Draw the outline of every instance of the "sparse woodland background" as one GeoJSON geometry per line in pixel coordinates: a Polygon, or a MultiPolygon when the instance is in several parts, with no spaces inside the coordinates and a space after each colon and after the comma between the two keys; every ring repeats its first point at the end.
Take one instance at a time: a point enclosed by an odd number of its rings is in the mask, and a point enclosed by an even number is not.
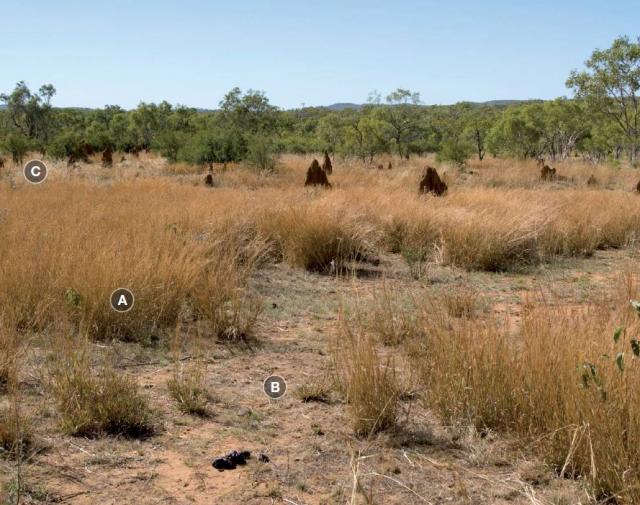
{"type": "Polygon", "coordinates": [[[28,151],[38,150],[54,158],[80,160],[90,153],[109,149],[126,152],[157,151],[170,160],[199,164],[247,161],[264,170],[274,169],[273,156],[284,153],[302,154],[326,151],[372,163],[381,154],[396,154],[404,157],[435,152],[441,160],[462,164],[472,156],[482,160],[486,155],[517,158],[545,157],[552,160],[578,156],[595,163],[607,161],[615,165],[626,159],[636,164],[640,147],[640,108],[637,95],[640,77],[640,42],[621,36],[607,50],[595,50],[584,70],[571,72],[566,84],[575,96],[547,101],[536,100],[519,102],[500,101],[485,104],[461,103],[445,106],[426,106],[421,104],[420,94],[399,88],[384,96],[372,91],[365,105],[339,111],[317,106],[284,111],[274,107],[263,92],[236,88],[226,94],[215,111],[201,111],[165,102],[157,104],[141,102],[135,110],[126,111],[114,104],[93,110],[53,108],[56,89],[49,83],[32,92],[23,81],[1,97],[6,107],[0,114],[0,148],[6,157],[20,163],[28,151]]]}

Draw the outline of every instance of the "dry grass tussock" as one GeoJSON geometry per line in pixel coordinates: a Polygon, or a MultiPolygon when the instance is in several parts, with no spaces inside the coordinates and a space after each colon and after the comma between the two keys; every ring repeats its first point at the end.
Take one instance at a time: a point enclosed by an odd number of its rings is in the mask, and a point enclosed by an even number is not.
{"type": "Polygon", "coordinates": [[[160,179],[93,184],[76,181],[52,181],[41,187],[21,186],[15,190],[0,185],[0,276],[0,306],[5,320],[15,321],[16,327],[39,329],[62,319],[73,322],[81,331],[98,338],[113,337],[141,340],[175,327],[185,303],[196,317],[210,322],[210,334],[227,339],[248,339],[262,304],[246,286],[254,267],[269,256],[309,270],[331,272],[354,260],[373,260],[381,250],[400,252],[419,275],[425,263],[442,262],[469,270],[501,271],[520,268],[561,255],[586,257],[599,248],[624,246],[640,237],[640,199],[634,193],[581,188],[567,190],[456,188],[445,198],[424,197],[413,191],[357,187],[307,192],[300,187],[264,188],[253,192],[237,188],[222,188],[210,191],[160,179]],[[136,296],[135,309],[125,314],[114,313],[108,305],[109,294],[117,287],[129,287],[136,296]]]}
{"type": "Polygon", "coordinates": [[[344,396],[348,405],[354,433],[362,437],[369,437],[378,432],[391,429],[396,426],[399,408],[400,388],[392,355],[386,356],[377,349],[376,340],[367,332],[343,319],[339,337],[334,340],[332,352],[336,372],[337,386],[344,396]]]}
{"type": "Polygon", "coordinates": [[[181,324],[176,329],[171,344],[171,351],[174,364],[173,373],[167,384],[169,392],[175,401],[180,411],[186,413],[205,417],[210,414],[207,406],[209,398],[209,394],[205,386],[206,366],[202,339],[198,336],[194,338],[185,327],[184,331],[181,324]],[[187,356],[182,356],[183,351],[189,352],[187,356]]]}
{"type": "Polygon", "coordinates": [[[483,319],[454,319],[443,311],[439,313],[421,309],[428,317],[419,316],[413,338],[405,338],[407,354],[422,385],[424,405],[436,410],[447,425],[464,427],[471,423],[480,430],[491,429],[519,434],[524,443],[534,448],[561,474],[586,477],[599,496],[614,496],[626,503],[637,503],[640,498],[640,406],[640,343],[637,339],[640,329],[640,315],[628,301],[639,297],[638,277],[628,274],[614,298],[579,308],[535,302],[525,305],[521,327],[514,328],[491,317],[483,319]]]}
{"type": "MultiPolygon", "coordinates": [[[[595,496],[627,504],[640,501],[640,339],[640,303],[629,303],[640,298],[640,276],[636,273],[625,273],[614,293],[581,306],[565,305],[538,296],[525,304],[520,324],[504,321],[480,311],[482,299],[462,285],[444,298],[437,293],[400,296],[394,286],[387,284],[374,293],[371,304],[359,304],[340,334],[343,344],[336,359],[336,369],[351,407],[354,429],[361,434],[373,425],[371,420],[384,413],[399,391],[397,371],[406,358],[409,373],[418,386],[424,407],[433,410],[457,439],[470,431],[485,434],[493,431],[515,435],[526,452],[534,451],[561,476],[585,478],[595,496]],[[399,344],[404,356],[389,357],[380,344],[399,344]],[[389,368],[390,361],[399,366],[389,368]]],[[[380,430],[395,426],[390,420],[380,430]]]]}
{"type": "Polygon", "coordinates": [[[126,339],[144,339],[166,328],[174,328],[183,305],[188,303],[193,313],[211,322],[211,332],[219,336],[246,335],[255,316],[255,304],[251,305],[245,285],[254,265],[264,251],[264,245],[247,227],[241,216],[234,216],[219,205],[209,205],[206,199],[195,197],[189,187],[161,182],[141,181],[100,186],[80,182],[64,183],[51,182],[45,187],[25,187],[16,191],[0,190],[6,210],[0,225],[0,304],[4,320],[15,321],[16,327],[40,329],[59,320],[72,321],[81,331],[100,338],[117,336],[126,339]],[[128,287],[135,294],[135,308],[126,314],[118,314],[111,309],[108,302],[110,293],[117,287],[128,287]]]}
{"type": "Polygon", "coordinates": [[[22,405],[21,400],[20,376],[26,347],[24,336],[19,334],[0,319],[0,457],[7,456],[20,462],[35,445],[35,435],[33,427],[31,414],[26,412],[22,405]]]}
{"type": "Polygon", "coordinates": [[[103,357],[100,364],[92,364],[87,340],[80,337],[76,338],[66,335],[57,338],[54,355],[49,372],[50,382],[49,387],[58,411],[60,428],[70,435],[94,437],[104,435],[121,435],[129,437],[142,437],[152,434],[154,430],[151,411],[146,397],[140,392],[134,379],[113,368],[109,362],[108,357],[103,357]]]}

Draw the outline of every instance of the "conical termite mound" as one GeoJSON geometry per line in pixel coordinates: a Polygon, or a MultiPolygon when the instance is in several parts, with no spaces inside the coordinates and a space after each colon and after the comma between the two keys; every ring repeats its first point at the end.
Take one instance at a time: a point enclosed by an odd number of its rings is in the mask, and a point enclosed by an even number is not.
{"type": "Polygon", "coordinates": [[[441,196],[445,194],[448,188],[446,184],[440,178],[435,168],[428,166],[426,170],[420,183],[420,193],[431,193],[437,196],[441,196]]]}
{"type": "Polygon", "coordinates": [[[205,185],[209,187],[215,187],[215,183],[214,178],[212,173],[209,173],[205,176],[204,181],[205,185]]]}
{"type": "Polygon", "coordinates": [[[320,165],[316,159],[314,159],[309,168],[307,172],[305,186],[322,186],[328,188],[332,186],[328,180],[326,172],[322,169],[320,165]]]}
{"type": "Polygon", "coordinates": [[[541,169],[541,179],[545,181],[552,180],[556,179],[556,169],[550,167],[547,165],[545,163],[541,169]]]}
{"type": "Polygon", "coordinates": [[[331,160],[327,151],[324,152],[324,157],[322,165],[322,169],[326,174],[331,175],[333,169],[331,160]]]}
{"type": "Polygon", "coordinates": [[[105,150],[103,151],[102,156],[102,165],[105,167],[111,167],[113,164],[113,150],[111,146],[107,146],[105,150]]]}

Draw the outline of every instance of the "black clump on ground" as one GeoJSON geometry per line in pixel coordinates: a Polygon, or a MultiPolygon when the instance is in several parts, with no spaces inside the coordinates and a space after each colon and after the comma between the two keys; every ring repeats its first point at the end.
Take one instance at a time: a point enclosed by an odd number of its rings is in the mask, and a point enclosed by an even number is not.
{"type": "Polygon", "coordinates": [[[235,450],[222,457],[217,458],[213,460],[212,465],[215,468],[219,471],[229,470],[233,470],[239,465],[245,465],[247,461],[251,456],[251,453],[248,451],[235,451],[235,450]]]}

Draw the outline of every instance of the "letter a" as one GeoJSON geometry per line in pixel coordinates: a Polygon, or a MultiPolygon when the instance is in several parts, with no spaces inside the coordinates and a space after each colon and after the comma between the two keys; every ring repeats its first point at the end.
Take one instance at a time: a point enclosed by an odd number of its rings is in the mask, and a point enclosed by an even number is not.
{"type": "Polygon", "coordinates": [[[124,294],[121,294],[118,301],[117,305],[119,306],[123,304],[126,306],[128,306],[128,304],[126,300],[126,298],[124,294]]]}

